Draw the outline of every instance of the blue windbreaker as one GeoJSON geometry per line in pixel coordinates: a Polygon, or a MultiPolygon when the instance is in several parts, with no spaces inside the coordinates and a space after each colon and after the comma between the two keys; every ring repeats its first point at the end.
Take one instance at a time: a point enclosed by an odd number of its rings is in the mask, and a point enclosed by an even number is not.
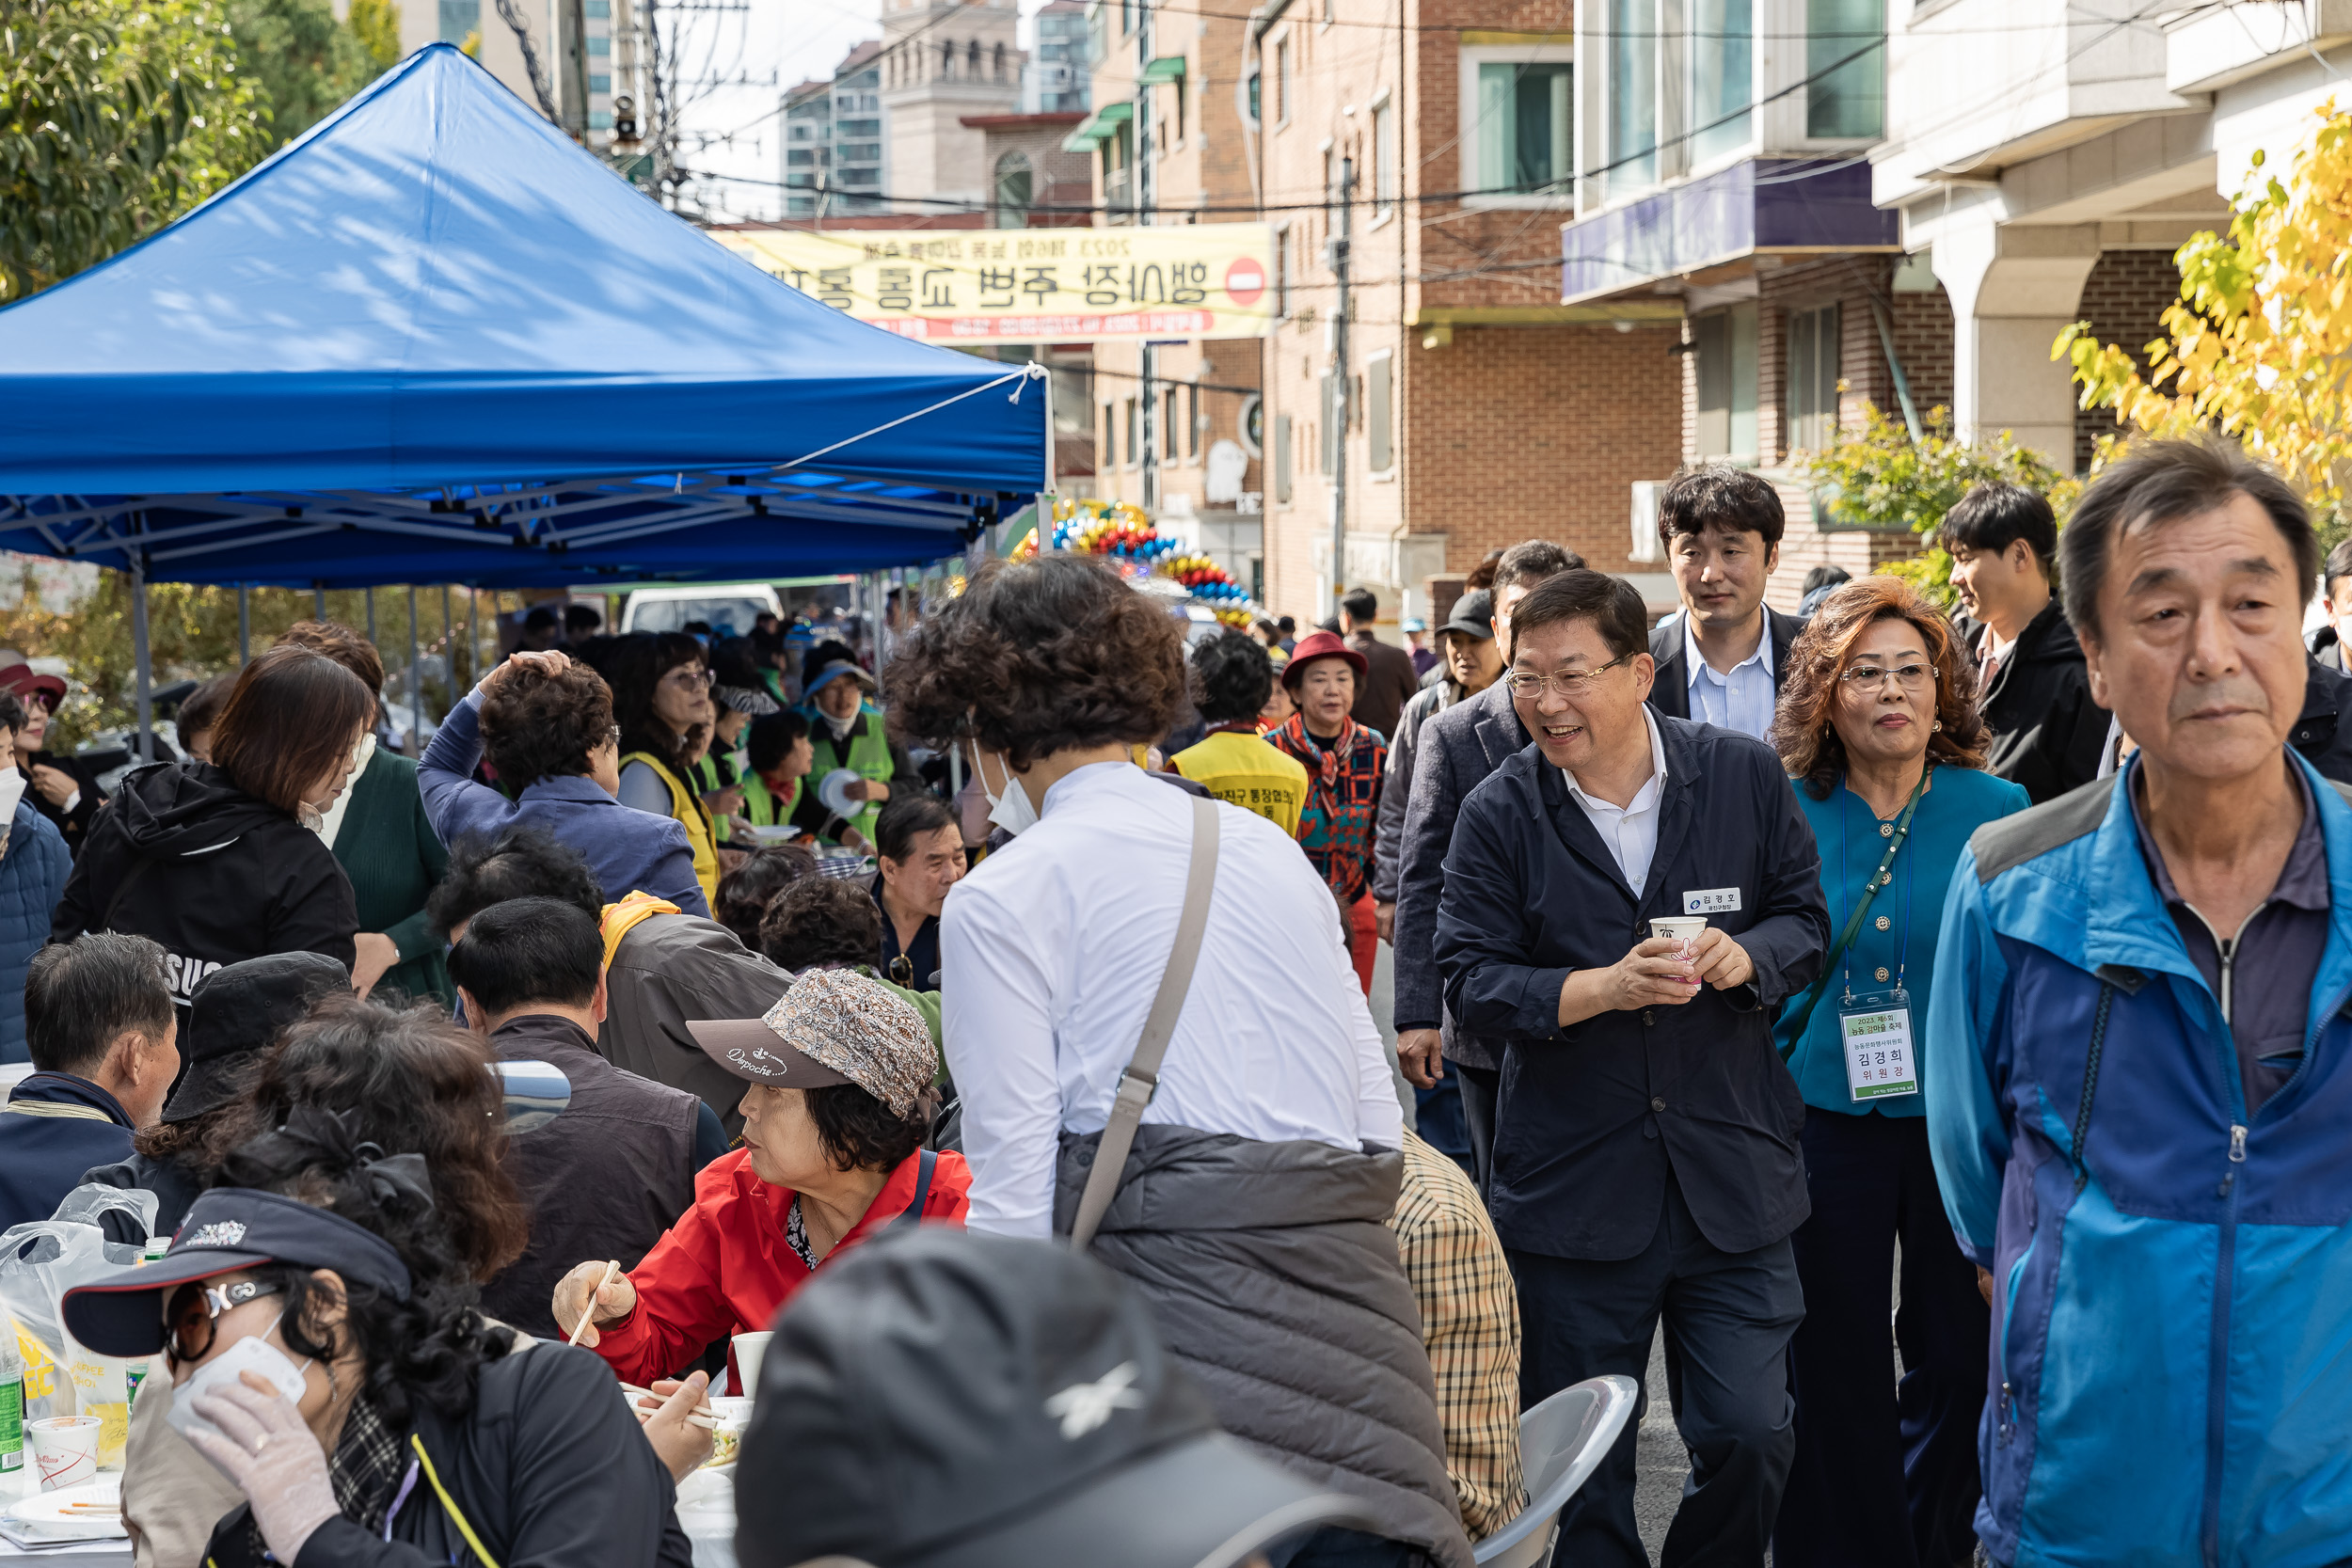
{"type": "Polygon", "coordinates": [[[2331,887],[2330,930],[2312,990],[2303,1066],[2249,1117],[2230,1031],[2152,884],[2119,775],[1979,830],[1949,888],[1925,1044],[1927,1110],[1935,1166],[1960,1245],[1994,1276],[1990,1389],[1979,1437],[1984,1494],[1976,1523],[1994,1556],[2009,1563],[2301,1568],[2352,1558],[2352,805],[2294,753],[2321,813],[2331,887]]]}

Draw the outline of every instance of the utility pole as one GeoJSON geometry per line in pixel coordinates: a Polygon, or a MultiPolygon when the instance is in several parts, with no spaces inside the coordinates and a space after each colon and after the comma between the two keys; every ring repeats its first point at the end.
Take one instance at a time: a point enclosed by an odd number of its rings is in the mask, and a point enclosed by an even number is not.
{"type": "Polygon", "coordinates": [[[1346,436],[1352,395],[1349,369],[1350,279],[1353,170],[1352,158],[1341,158],[1336,231],[1327,242],[1327,261],[1336,281],[1336,301],[1332,325],[1333,358],[1333,394],[1325,417],[1330,422],[1334,469],[1331,493],[1332,614],[1339,613],[1339,597],[1344,593],[1347,480],[1346,436]]]}
{"type": "MultiPolygon", "coordinates": [[[[1134,157],[1133,222],[1139,226],[1151,224],[1156,194],[1156,161],[1153,128],[1151,122],[1152,89],[1145,78],[1153,56],[1154,22],[1152,0],[1142,0],[1136,31],[1136,77],[1131,122],[1135,129],[1134,157]]],[[[1159,499],[1158,463],[1161,436],[1155,383],[1156,349],[1148,339],[1140,346],[1138,361],[1141,435],[1140,475],[1143,506],[1148,510],[1155,509],[1159,499]]]]}

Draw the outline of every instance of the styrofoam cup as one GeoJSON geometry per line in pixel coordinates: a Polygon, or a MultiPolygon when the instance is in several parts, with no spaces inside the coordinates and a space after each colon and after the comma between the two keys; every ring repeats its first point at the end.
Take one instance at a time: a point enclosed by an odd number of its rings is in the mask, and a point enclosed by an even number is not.
{"type": "Polygon", "coordinates": [[[738,1381],[737,1386],[740,1397],[751,1397],[756,1393],[762,1358],[773,1336],[771,1330],[736,1334],[732,1340],[738,1381]]]}
{"type": "Polygon", "coordinates": [[[102,1419],[93,1416],[51,1417],[29,1422],[24,1426],[40,1491],[51,1491],[88,1481],[96,1477],[102,1419]]]}

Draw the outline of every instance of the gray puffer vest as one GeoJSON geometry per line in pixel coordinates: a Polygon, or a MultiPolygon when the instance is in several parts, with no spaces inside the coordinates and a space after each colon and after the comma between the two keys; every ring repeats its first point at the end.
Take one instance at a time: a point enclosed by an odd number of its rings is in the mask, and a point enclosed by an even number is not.
{"type": "MultiPolygon", "coordinates": [[[[1448,1473],[1430,1364],[1422,1342],[1418,1307],[1387,1223],[1402,1185],[1402,1154],[1369,1147],[1358,1153],[1309,1141],[1264,1142],[1159,1123],[1139,1128],[1121,1184],[1090,1251],[1142,1290],[1175,1356],[1207,1393],[1224,1428],[1310,1483],[1361,1499],[1382,1536],[1418,1546],[1443,1568],[1470,1568],[1472,1558],[1448,1473]]],[[[1067,1236],[1101,1136],[1063,1133],[1057,1177],[1056,1231],[1067,1236]]]]}

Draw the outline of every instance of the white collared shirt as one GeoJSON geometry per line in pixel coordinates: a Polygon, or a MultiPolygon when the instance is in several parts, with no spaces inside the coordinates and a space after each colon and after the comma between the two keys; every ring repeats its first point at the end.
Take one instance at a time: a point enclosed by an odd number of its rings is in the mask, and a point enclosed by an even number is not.
{"type": "Polygon", "coordinates": [[[1561,770],[1571,797],[1584,813],[1637,897],[1643,893],[1657,845],[1663,784],[1668,775],[1661,733],[1653,711],[1646,702],[1640,706],[1648,728],[1653,772],[1649,778],[1624,807],[1583,792],[1572,771],[1561,770]]]}
{"type": "Polygon", "coordinates": [[[1684,615],[1682,626],[1689,688],[1689,714],[1692,719],[1770,741],[1777,696],[1772,673],[1771,621],[1767,613],[1756,651],[1726,673],[1718,673],[1709,665],[1696,643],[1689,615],[1684,615]]]}
{"type": "MultiPolygon", "coordinates": [[[[963,1152],[973,1173],[968,1226],[975,1230],[1045,1238],[1051,1233],[1058,1132],[1103,1130],[1121,1071],[1132,1057],[1174,941],[1190,862],[1192,798],[1126,762],[1103,762],[1075,769],[1047,790],[1040,820],[950,889],[940,922],[944,1050],[963,1104],[963,1152]]],[[[1339,906],[1295,841],[1263,816],[1220,804],[1218,868],[1197,966],[1145,1119],[1265,1141],[1311,1140],[1352,1150],[1366,1142],[1399,1147],[1403,1116],[1381,1040],[1341,939],[1339,906]]]]}

